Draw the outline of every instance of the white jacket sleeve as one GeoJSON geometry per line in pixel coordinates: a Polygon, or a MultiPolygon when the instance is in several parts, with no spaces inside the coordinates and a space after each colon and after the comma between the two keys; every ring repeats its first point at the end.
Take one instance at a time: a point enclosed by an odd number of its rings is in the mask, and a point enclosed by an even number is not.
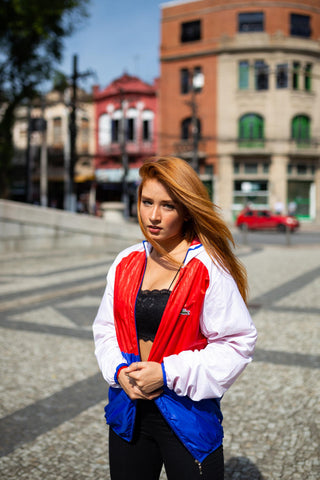
{"type": "Polygon", "coordinates": [[[208,344],[203,350],[189,351],[184,351],[176,355],[172,355],[164,358],[167,386],[181,396],[187,396],[196,401],[207,398],[220,398],[232,384],[251,360],[256,340],[257,333],[245,304],[232,277],[226,273],[213,266],[211,274],[211,282],[207,291],[200,320],[200,325],[202,332],[207,338],[208,344]]]}
{"type": "Polygon", "coordinates": [[[119,385],[114,378],[118,366],[127,363],[122,354],[118,345],[114,323],[113,304],[113,294],[115,271],[115,266],[116,262],[114,262],[109,271],[107,277],[107,284],[98,312],[93,324],[93,331],[95,346],[95,354],[103,376],[110,386],[119,387],[119,385]]]}

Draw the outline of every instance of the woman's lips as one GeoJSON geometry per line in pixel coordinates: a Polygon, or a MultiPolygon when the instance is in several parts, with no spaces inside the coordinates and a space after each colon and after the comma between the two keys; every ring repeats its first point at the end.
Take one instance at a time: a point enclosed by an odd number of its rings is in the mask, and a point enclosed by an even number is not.
{"type": "Polygon", "coordinates": [[[156,226],[148,225],[148,227],[147,227],[150,233],[159,233],[161,230],[161,228],[156,226]]]}

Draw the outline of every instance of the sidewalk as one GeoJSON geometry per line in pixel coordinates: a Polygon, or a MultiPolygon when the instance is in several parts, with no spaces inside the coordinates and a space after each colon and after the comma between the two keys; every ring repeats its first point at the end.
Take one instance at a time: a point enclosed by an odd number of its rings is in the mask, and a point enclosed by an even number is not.
{"type": "MultiPolygon", "coordinates": [[[[107,434],[104,418],[107,388],[98,369],[94,354],[91,326],[104,289],[106,272],[116,253],[99,247],[94,250],[60,250],[0,255],[1,400],[0,439],[0,477],[9,480],[23,479],[34,480],[109,480],[107,434]]],[[[253,248],[248,246],[237,251],[248,270],[250,285],[250,309],[259,334],[254,361],[226,394],[222,401],[225,435],[224,444],[226,471],[225,480],[316,480],[320,479],[319,458],[319,382],[320,246],[294,248],[266,247],[253,248]]]]}

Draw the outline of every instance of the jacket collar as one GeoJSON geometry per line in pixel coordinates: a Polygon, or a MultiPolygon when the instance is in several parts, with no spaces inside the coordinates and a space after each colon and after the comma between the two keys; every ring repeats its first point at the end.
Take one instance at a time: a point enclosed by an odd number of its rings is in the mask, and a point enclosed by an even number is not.
{"type": "MultiPolygon", "coordinates": [[[[189,260],[191,260],[197,256],[202,252],[204,247],[198,238],[195,238],[190,245],[185,257],[184,264],[185,265],[191,261],[189,260]]],[[[152,246],[147,240],[143,240],[143,244],[146,254],[147,258],[149,256],[153,247],[152,246]]]]}

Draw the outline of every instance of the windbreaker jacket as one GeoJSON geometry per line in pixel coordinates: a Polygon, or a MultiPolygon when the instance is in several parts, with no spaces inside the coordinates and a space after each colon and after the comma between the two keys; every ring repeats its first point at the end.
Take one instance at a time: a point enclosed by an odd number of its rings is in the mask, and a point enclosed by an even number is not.
{"type": "MultiPolygon", "coordinates": [[[[251,360],[256,339],[256,331],[246,306],[232,277],[212,261],[200,242],[194,241],[190,247],[163,314],[148,360],[161,363],[164,376],[164,391],[155,401],[162,415],[196,460],[202,462],[205,457],[221,445],[223,436],[220,400],[223,395],[251,360]]],[[[132,440],[136,410],[136,401],[132,401],[118,384],[117,375],[121,367],[141,360],[135,320],[135,301],[143,279],[147,258],[152,248],[148,241],[128,248],[119,254],[108,272],[106,289],[93,326],[97,360],[105,380],[109,383],[109,401],[106,407],[106,419],[115,432],[128,441],[132,440]]]]}

